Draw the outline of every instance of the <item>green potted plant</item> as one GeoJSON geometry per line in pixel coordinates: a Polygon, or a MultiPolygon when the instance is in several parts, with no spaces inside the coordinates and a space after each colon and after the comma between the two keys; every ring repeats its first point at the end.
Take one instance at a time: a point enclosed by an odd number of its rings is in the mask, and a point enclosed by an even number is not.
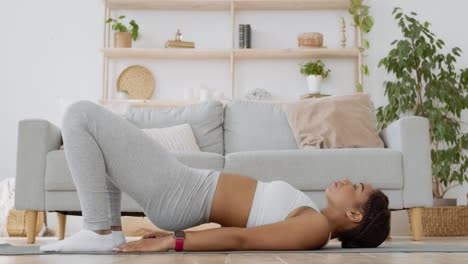
{"type": "Polygon", "coordinates": [[[122,15],[117,18],[117,19],[110,18],[105,22],[107,23],[111,23],[112,25],[112,29],[117,32],[114,32],[114,48],[131,48],[132,44],[132,38],[135,42],[137,39],[139,34],[138,33],[139,27],[137,23],[133,20],[130,21],[131,30],[127,29],[129,28],[123,24],[122,21],[126,16],[122,15]]]}
{"type": "Polygon", "coordinates": [[[301,64],[301,68],[300,70],[301,74],[305,75],[307,79],[308,87],[310,93],[313,94],[320,94],[321,92],[321,84],[322,80],[327,78],[330,72],[330,70],[325,68],[325,67],[324,63],[320,60],[316,60],[318,61],[311,61],[301,64]]]}
{"type": "Polygon", "coordinates": [[[467,171],[468,165],[468,134],[462,132],[461,127],[461,111],[468,109],[468,68],[456,69],[456,61],[461,52],[460,48],[454,47],[448,53],[443,52],[445,44],[443,40],[437,38],[429,28],[430,23],[417,21],[417,13],[404,14],[398,6],[393,12],[404,37],[391,42],[392,48],[387,56],[380,60],[379,67],[384,67],[388,73],[394,74],[394,81],[385,81],[385,93],[390,101],[387,106],[377,108],[377,117],[381,128],[385,127],[388,123],[398,119],[401,114],[410,114],[428,118],[430,125],[431,152],[433,181],[433,195],[436,205],[449,189],[468,181],[467,171]]]}

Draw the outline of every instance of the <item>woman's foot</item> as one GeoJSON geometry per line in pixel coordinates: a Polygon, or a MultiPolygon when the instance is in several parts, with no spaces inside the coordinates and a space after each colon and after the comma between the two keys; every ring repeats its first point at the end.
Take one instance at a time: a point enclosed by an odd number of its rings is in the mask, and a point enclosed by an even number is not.
{"type": "MultiPolygon", "coordinates": [[[[114,241],[114,237],[119,236],[112,233],[101,235],[91,230],[83,229],[78,232],[64,239],[57,242],[40,246],[40,251],[112,251],[112,248],[115,247],[114,241]]],[[[125,236],[124,239],[125,242],[125,236]]]]}
{"type": "Polygon", "coordinates": [[[121,245],[126,244],[126,240],[124,235],[122,231],[116,231],[112,230],[113,241],[114,247],[120,247],[121,245]]]}

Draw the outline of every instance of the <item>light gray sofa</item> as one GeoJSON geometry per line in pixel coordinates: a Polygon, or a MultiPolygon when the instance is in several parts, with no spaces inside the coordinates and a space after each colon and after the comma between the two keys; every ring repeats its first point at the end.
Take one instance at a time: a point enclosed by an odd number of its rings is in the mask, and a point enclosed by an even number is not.
{"type": "MultiPolygon", "coordinates": [[[[263,181],[283,180],[303,191],[322,207],[326,206],[324,191],[326,186],[333,181],[347,176],[350,180],[368,182],[383,190],[389,197],[391,210],[432,206],[430,153],[428,120],[420,117],[405,117],[395,122],[380,133],[387,148],[364,148],[299,150],[280,102],[260,102],[235,100],[224,103],[217,101],[204,102],[187,106],[156,108],[144,107],[132,107],[124,114],[126,119],[141,128],[164,127],[185,123],[190,123],[202,153],[174,153],[179,160],[189,166],[200,168],[208,168],[251,176],[263,181]]],[[[81,215],[79,200],[65,158],[60,128],[45,119],[27,119],[19,121],[15,205],[17,210],[27,210],[28,243],[34,243],[35,225],[38,211],[55,211],[60,213],[58,236],[62,240],[65,232],[65,214],[81,215]]],[[[135,201],[123,192],[122,203],[122,215],[143,215],[142,210],[135,201]]],[[[420,217],[416,210],[413,216],[413,231],[420,230],[420,217]]],[[[420,234],[413,233],[415,239],[419,239],[420,234]]]]}

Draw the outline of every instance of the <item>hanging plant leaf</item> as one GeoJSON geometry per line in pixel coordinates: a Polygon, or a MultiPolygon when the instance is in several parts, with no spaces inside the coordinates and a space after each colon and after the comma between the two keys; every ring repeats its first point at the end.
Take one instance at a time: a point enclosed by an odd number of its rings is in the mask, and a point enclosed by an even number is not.
{"type": "MultiPolygon", "coordinates": [[[[366,34],[370,32],[374,25],[374,21],[373,17],[369,15],[369,11],[370,7],[364,4],[359,0],[350,0],[351,5],[348,11],[352,16],[355,27],[360,29],[361,35],[359,36],[362,40],[360,46],[357,48],[362,55],[370,46],[369,40],[363,38],[361,34],[366,34]]],[[[361,69],[364,75],[369,75],[369,68],[365,65],[360,65],[361,69]]],[[[363,90],[362,83],[357,84],[357,91],[360,92],[363,90]]]]}

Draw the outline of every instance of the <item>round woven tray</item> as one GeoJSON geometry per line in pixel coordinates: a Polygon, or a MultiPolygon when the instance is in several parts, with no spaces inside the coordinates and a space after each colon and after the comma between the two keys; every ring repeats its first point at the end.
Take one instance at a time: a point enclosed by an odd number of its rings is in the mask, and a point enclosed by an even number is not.
{"type": "Polygon", "coordinates": [[[154,91],[154,80],[152,75],[150,71],[144,67],[138,65],[134,65],[126,68],[119,76],[117,82],[117,91],[126,90],[128,91],[128,99],[150,99],[154,91]]]}
{"type": "MultiPolygon", "coordinates": [[[[424,236],[468,236],[468,206],[440,206],[442,207],[422,208],[422,218],[423,232],[424,236]]],[[[410,227],[411,225],[411,218],[410,220],[410,227]]]]}

